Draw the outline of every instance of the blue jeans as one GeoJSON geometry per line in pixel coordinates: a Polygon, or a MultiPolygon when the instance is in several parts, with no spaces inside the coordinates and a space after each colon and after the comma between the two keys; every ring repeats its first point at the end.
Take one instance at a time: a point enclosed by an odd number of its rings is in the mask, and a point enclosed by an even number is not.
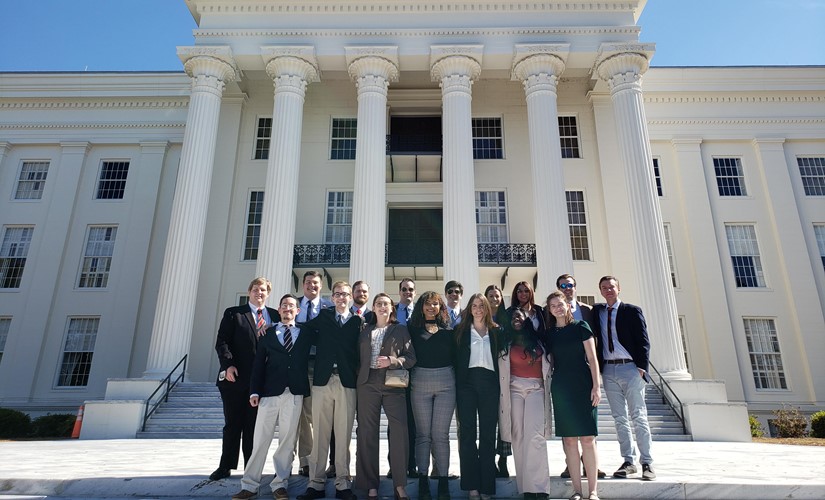
{"type": "Polygon", "coordinates": [[[605,390],[615,425],[621,453],[625,461],[634,464],[637,453],[636,446],[638,446],[641,464],[652,464],[651,447],[652,440],[648,421],[645,400],[645,381],[640,375],[637,367],[633,362],[624,364],[605,364],[602,376],[605,390]],[[636,438],[635,446],[630,423],[631,419],[636,438]]]}

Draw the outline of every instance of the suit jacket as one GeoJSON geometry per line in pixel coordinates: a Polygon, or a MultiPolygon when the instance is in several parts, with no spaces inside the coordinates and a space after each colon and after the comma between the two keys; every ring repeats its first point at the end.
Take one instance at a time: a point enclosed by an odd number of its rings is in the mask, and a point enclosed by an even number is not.
{"type": "Polygon", "coordinates": [[[315,339],[316,351],[313,380],[313,386],[326,386],[333,372],[333,365],[337,365],[338,372],[341,383],[344,387],[355,389],[356,385],[357,371],[359,355],[358,348],[358,339],[364,320],[359,316],[352,314],[343,326],[339,326],[336,317],[336,309],[322,309],[317,317],[304,324],[302,332],[311,331],[315,339]]]}
{"type": "MultiPolygon", "coordinates": [[[[364,306],[362,312],[362,316],[364,319],[364,323],[368,323],[372,322],[375,314],[368,306],[364,306]]],[[[357,309],[354,305],[350,307],[351,314],[356,314],[357,309]]]]}
{"type": "MultiPolygon", "coordinates": [[[[227,308],[224,312],[218,331],[215,347],[220,365],[220,371],[225,371],[231,366],[235,366],[238,372],[235,382],[217,380],[216,385],[221,388],[248,392],[249,388],[253,362],[256,352],[258,341],[256,325],[256,318],[248,305],[227,308]]],[[[266,308],[271,320],[275,322],[278,315],[276,310],[266,306],[266,308]]]]}
{"type": "MultiPolygon", "coordinates": [[[[471,335],[469,323],[464,330],[457,329],[455,335],[462,335],[456,347],[454,366],[456,384],[464,383],[469,377],[470,344],[471,335]]],[[[497,360],[500,354],[503,331],[500,327],[491,329],[487,332],[490,337],[490,346],[494,369],[497,376],[499,368],[497,360]]],[[[498,394],[500,388],[496,387],[490,387],[491,394],[498,394]]]]}
{"type": "Polygon", "coordinates": [[[277,324],[267,330],[266,335],[260,340],[253,365],[250,387],[250,394],[257,394],[261,397],[277,396],[282,394],[287,387],[293,395],[310,396],[310,391],[308,376],[308,369],[309,353],[314,341],[313,331],[301,328],[299,336],[294,342],[291,351],[287,351],[278,338],[276,330],[277,324]]]}
{"type": "MultiPolygon", "coordinates": [[[[411,369],[415,364],[416,360],[415,353],[409,333],[405,326],[398,324],[389,324],[385,333],[380,351],[378,356],[390,356],[390,368],[395,369],[402,368],[411,369]]],[[[371,335],[376,326],[375,324],[367,325],[359,335],[359,346],[360,360],[357,381],[357,385],[365,384],[369,376],[371,356],[371,335]]]]}
{"type": "MultiPolygon", "coordinates": [[[[615,331],[619,342],[631,355],[636,366],[648,372],[649,368],[649,356],[650,346],[646,323],[642,310],[637,306],[623,302],[620,302],[616,315],[615,324],[615,331]]],[[[607,342],[602,342],[602,337],[600,317],[601,311],[607,309],[607,304],[601,303],[593,306],[593,322],[589,324],[600,345],[596,350],[601,372],[604,368],[604,353],[608,348],[607,342]]]]}

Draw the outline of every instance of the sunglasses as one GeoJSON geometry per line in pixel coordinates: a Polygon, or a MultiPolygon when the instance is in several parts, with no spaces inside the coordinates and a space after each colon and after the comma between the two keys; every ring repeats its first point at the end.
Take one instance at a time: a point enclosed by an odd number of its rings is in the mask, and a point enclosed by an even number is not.
{"type": "Polygon", "coordinates": [[[575,288],[575,284],[572,284],[564,283],[559,285],[559,289],[561,289],[562,290],[575,288]]]}
{"type": "Polygon", "coordinates": [[[401,290],[403,292],[414,292],[414,287],[402,287],[401,290]]]}
{"type": "Polygon", "coordinates": [[[450,289],[446,291],[448,295],[457,294],[462,294],[463,292],[463,290],[459,289],[450,289]]]}

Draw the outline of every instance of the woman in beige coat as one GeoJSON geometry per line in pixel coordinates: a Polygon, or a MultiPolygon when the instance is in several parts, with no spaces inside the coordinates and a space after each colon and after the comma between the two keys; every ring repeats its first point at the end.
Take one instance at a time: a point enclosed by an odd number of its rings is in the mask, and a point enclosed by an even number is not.
{"type": "Polygon", "coordinates": [[[551,420],[550,399],[546,392],[550,382],[551,364],[545,348],[538,339],[522,329],[527,317],[521,309],[514,309],[510,330],[498,359],[500,386],[500,407],[499,426],[502,440],[511,441],[516,473],[516,483],[519,492],[523,494],[525,500],[549,499],[549,472],[547,450],[547,440],[551,435],[551,420]]]}

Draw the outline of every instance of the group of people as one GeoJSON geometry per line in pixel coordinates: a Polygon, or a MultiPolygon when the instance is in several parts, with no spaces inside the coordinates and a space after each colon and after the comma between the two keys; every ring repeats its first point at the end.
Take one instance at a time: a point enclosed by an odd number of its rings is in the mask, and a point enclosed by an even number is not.
{"type": "Polygon", "coordinates": [[[458,281],[448,281],[443,295],[430,290],[417,297],[413,279],[401,279],[397,305],[387,293],[375,294],[370,305],[368,283],[333,283],[331,303],[321,299],[321,274],[311,270],[303,276],[304,296],[282,295],[275,310],[265,306],[272,285],[262,276],[249,283],[249,304],[226,309],[220,325],[216,345],[221,368],[217,383],[223,400],[225,422],[221,463],[210,479],[229,478],[242,450],[245,462],[242,489],[232,499],[256,498],[268,452],[278,426],[278,445],[273,456],[275,476],[270,485],[276,500],[288,500],[287,485],[296,451],[299,456],[299,473],[309,477],[308,489],[297,500],[324,498],[326,478],[334,478],[336,499],[356,500],[352,488],[366,492],[368,500],[378,500],[380,424],[382,408],[388,422],[389,466],[396,500],[407,499],[407,477],[418,478],[418,498],[449,500],[450,428],[454,413],[457,421],[461,488],[473,500],[488,500],[495,492],[497,476],[507,475],[507,456],[513,455],[518,490],[526,500],[548,499],[549,477],[547,442],[553,429],[562,440],[567,466],[561,477],[570,477],[574,500],[598,500],[598,458],[596,450],[597,416],[602,380],[615,423],[624,462],[612,476],[623,479],[637,473],[637,448],[644,481],[655,479],[644,395],[648,366],[649,342],[642,310],[619,300],[620,284],[614,276],[604,276],[598,284],[606,303],[591,307],[576,300],[576,280],[567,273],[559,277],[543,308],[537,304],[533,287],[523,280],[514,287],[510,307],[504,307],[502,290],[494,284],[471,296],[462,311],[463,286],[458,281]],[[350,477],[350,441],[357,414],[355,484],[350,477]],[[588,497],[583,497],[582,476],[587,478],[588,497]]]}

